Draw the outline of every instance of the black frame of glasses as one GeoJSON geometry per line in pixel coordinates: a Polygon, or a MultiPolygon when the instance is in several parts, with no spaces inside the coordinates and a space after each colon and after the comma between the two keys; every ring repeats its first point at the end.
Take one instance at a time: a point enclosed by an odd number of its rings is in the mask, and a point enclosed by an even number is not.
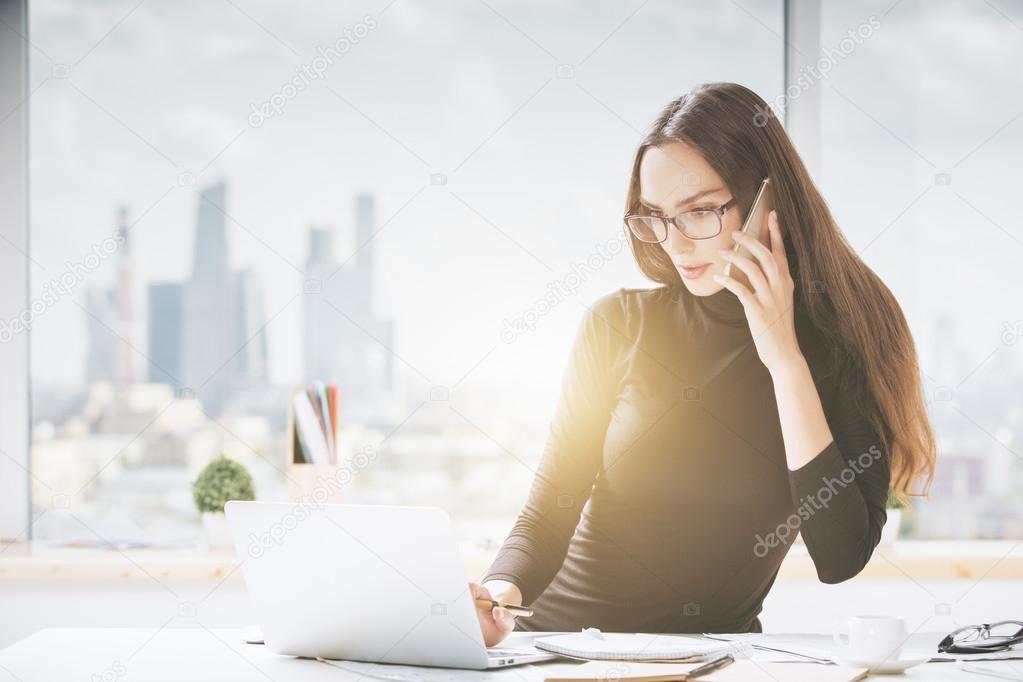
{"type": "Polygon", "coordinates": [[[689,239],[700,240],[713,238],[719,235],[723,229],[722,220],[724,214],[736,204],[736,199],[733,195],[728,201],[716,208],[706,207],[691,209],[669,217],[659,213],[641,213],[629,212],[623,218],[623,224],[626,230],[640,241],[644,243],[661,243],[667,240],[669,227],[673,226],[689,239]],[[685,230],[684,224],[680,224],[680,218],[689,213],[708,211],[715,213],[718,217],[719,229],[715,234],[704,237],[694,237],[688,234],[685,230]],[[653,218],[660,219],[664,224],[664,237],[656,241],[648,241],[639,236],[629,225],[629,218],[653,218]]]}
{"type": "Polygon", "coordinates": [[[1023,621],[1000,621],[993,623],[987,623],[959,628],[942,639],[938,646],[938,653],[987,653],[1005,650],[1023,642],[1023,621]],[[992,627],[1009,624],[1019,626],[1014,636],[990,638],[989,634],[992,627]],[[955,640],[956,635],[970,631],[977,631],[978,637],[974,642],[958,644],[955,640]]]}

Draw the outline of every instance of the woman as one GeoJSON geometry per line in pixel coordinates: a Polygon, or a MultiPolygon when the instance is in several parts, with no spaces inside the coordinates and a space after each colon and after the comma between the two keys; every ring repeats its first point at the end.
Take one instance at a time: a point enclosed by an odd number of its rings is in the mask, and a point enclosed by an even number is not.
{"type": "Polygon", "coordinates": [[[925,409],[913,340],[897,301],[846,242],[783,129],[761,97],[736,83],[702,85],[667,106],[636,153],[627,199],[626,220],[632,251],[643,274],[663,286],[651,289],[622,289],[599,300],[582,322],[570,358],[550,436],[525,505],[481,585],[470,585],[475,596],[531,605],[535,615],[515,619],[505,608],[478,609],[486,644],[497,644],[513,629],[574,631],[584,627],[631,632],[759,632],[761,605],[797,532],[801,533],[820,580],[833,584],[854,577],[867,562],[881,535],[889,489],[901,498],[922,481],[925,492],[933,474],[935,442],[925,409]],[[761,182],[770,177],[774,208],[769,217],[770,248],[739,232],[761,182]],[[749,279],[747,284],[721,273],[728,262],[749,279]],[[752,257],[732,253],[736,242],[750,248],[752,257]]]}

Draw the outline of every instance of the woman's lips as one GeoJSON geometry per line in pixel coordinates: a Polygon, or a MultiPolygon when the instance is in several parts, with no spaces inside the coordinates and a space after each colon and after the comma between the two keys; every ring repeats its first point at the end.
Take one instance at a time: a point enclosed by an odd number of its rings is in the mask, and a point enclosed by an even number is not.
{"type": "Polygon", "coordinates": [[[703,275],[711,263],[705,263],[694,267],[689,267],[679,264],[678,267],[683,277],[687,279],[696,279],[703,275]]]}

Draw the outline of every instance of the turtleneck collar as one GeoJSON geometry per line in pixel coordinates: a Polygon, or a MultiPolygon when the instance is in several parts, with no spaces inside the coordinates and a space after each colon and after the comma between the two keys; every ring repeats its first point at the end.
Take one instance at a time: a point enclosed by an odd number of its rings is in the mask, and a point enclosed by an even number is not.
{"type": "Polygon", "coordinates": [[[697,296],[688,291],[683,282],[673,287],[676,300],[687,299],[708,317],[716,321],[732,326],[748,325],[743,306],[737,297],[729,290],[724,288],[713,294],[705,296],[697,296]]]}

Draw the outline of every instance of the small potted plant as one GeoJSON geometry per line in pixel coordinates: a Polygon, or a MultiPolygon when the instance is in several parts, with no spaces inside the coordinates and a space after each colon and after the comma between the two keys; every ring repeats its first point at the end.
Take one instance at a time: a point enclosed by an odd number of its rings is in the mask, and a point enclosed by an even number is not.
{"type": "Polygon", "coordinates": [[[253,500],[255,496],[252,477],[242,465],[221,454],[210,462],[203,470],[193,484],[193,498],[199,511],[208,542],[211,547],[232,547],[232,542],[224,511],[225,503],[231,500],[253,500]]]}
{"type": "Polygon", "coordinates": [[[902,511],[906,506],[905,499],[890,491],[887,500],[887,520],[882,530],[880,543],[884,545],[893,545],[898,537],[902,519],[902,511]]]}

